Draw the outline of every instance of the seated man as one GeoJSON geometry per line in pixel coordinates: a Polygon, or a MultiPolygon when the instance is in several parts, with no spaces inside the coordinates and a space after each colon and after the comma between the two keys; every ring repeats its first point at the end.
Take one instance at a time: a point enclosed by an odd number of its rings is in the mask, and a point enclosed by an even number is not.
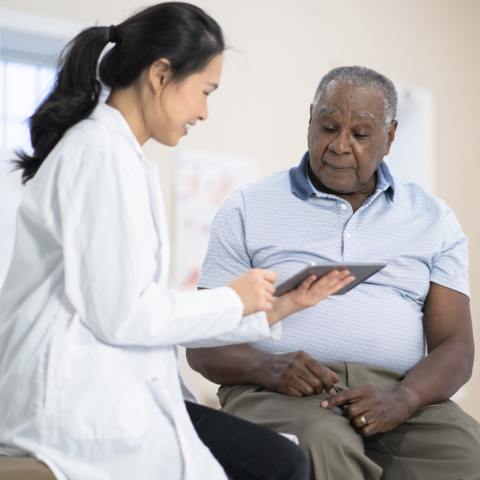
{"type": "Polygon", "coordinates": [[[471,376],[474,348],[469,302],[467,241],[453,212],[441,201],[413,182],[392,176],[383,160],[395,137],[397,96],[393,83],[381,74],[362,67],[344,67],[331,70],[320,82],[313,101],[308,132],[308,150],[298,167],[277,172],[236,192],[220,209],[213,224],[210,242],[198,287],[218,288],[254,266],[278,271],[280,283],[312,262],[389,262],[386,268],[343,296],[334,296],[283,321],[281,338],[277,341],[188,351],[189,364],[211,381],[223,385],[218,392],[223,410],[271,429],[296,435],[309,459],[312,479],[327,480],[387,479],[392,480],[480,480],[480,425],[449,399],[471,376]]]}

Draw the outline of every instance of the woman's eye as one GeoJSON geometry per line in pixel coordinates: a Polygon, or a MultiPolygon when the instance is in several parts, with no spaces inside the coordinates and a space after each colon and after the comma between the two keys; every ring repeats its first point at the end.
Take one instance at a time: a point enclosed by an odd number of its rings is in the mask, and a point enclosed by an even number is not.
{"type": "Polygon", "coordinates": [[[209,92],[203,92],[205,96],[209,97],[207,96],[209,96],[209,92]]]}

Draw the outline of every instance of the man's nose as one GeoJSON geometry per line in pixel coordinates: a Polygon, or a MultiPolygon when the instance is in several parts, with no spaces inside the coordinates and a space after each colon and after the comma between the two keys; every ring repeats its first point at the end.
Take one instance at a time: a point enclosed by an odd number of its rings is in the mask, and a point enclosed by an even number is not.
{"type": "Polygon", "coordinates": [[[341,155],[345,153],[351,153],[352,150],[348,133],[344,130],[340,130],[337,135],[332,141],[329,145],[329,149],[336,153],[337,155],[341,155]]]}

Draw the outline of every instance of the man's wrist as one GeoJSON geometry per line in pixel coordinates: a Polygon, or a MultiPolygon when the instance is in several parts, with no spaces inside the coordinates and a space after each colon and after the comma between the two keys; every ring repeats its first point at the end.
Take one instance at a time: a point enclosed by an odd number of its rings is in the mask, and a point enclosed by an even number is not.
{"type": "Polygon", "coordinates": [[[266,372],[268,369],[268,362],[270,355],[261,352],[257,352],[255,360],[249,373],[249,378],[251,381],[251,383],[265,387],[266,372]]]}
{"type": "Polygon", "coordinates": [[[393,390],[400,395],[401,400],[409,415],[410,416],[415,413],[423,407],[419,393],[414,389],[401,383],[393,390]]]}

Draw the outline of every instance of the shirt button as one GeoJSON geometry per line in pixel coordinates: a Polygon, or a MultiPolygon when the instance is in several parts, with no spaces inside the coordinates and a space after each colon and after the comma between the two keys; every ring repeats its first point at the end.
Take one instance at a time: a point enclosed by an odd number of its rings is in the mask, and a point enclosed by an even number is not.
{"type": "Polygon", "coordinates": [[[350,233],[346,233],[346,236],[349,240],[351,238],[351,234],[350,233]]]}
{"type": "Polygon", "coordinates": [[[341,204],[341,208],[342,210],[346,210],[347,207],[346,204],[341,204]]]}

